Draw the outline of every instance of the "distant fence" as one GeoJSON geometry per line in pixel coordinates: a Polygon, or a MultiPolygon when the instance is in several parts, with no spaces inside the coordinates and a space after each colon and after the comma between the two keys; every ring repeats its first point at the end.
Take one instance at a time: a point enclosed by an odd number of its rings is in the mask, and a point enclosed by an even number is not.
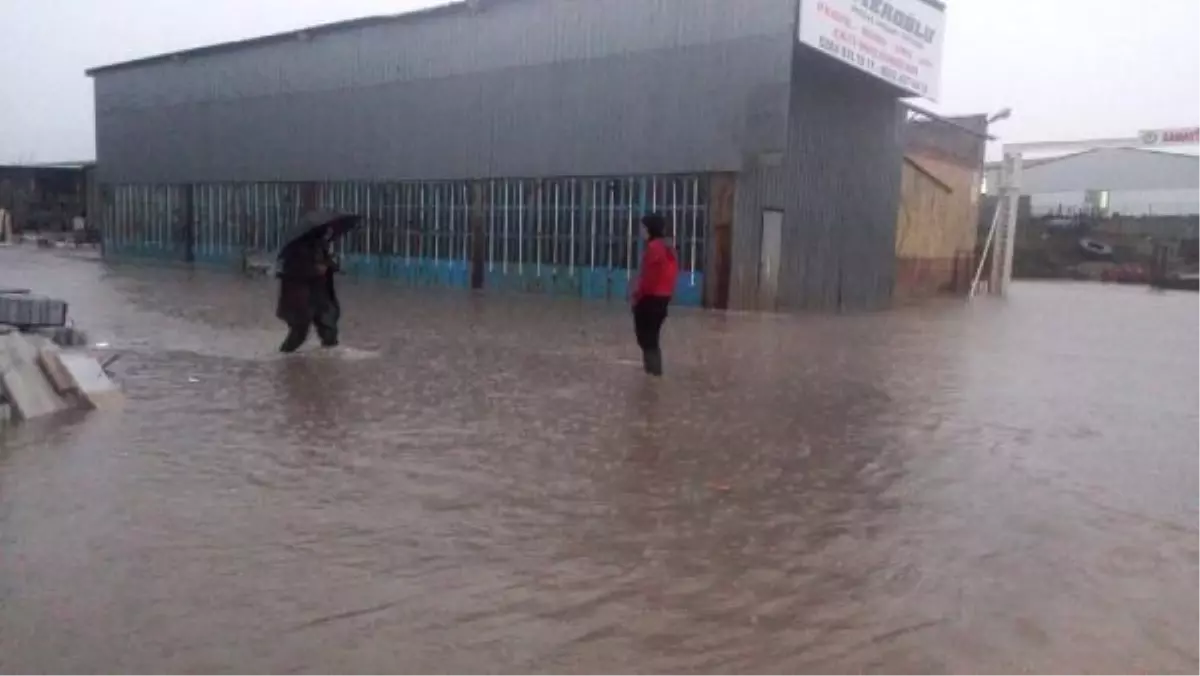
{"type": "Polygon", "coordinates": [[[1097,218],[1124,218],[1128,219],[1147,218],[1167,218],[1196,216],[1198,212],[1196,202],[1165,202],[1126,204],[1105,209],[1066,203],[1031,202],[1030,215],[1035,218],[1048,217],[1068,217],[1083,216],[1097,218]]]}
{"type": "Polygon", "coordinates": [[[104,186],[103,190],[105,255],[235,266],[250,252],[274,252],[303,211],[314,208],[342,210],[362,215],[364,224],[339,243],[347,273],[360,276],[396,279],[419,285],[505,289],[596,298],[626,298],[641,255],[640,216],[649,211],[663,212],[680,257],[681,274],[675,296],[681,305],[701,305],[709,227],[707,176],[691,175],[599,178],[505,179],[478,181],[371,183],[346,182],[104,186]]]}

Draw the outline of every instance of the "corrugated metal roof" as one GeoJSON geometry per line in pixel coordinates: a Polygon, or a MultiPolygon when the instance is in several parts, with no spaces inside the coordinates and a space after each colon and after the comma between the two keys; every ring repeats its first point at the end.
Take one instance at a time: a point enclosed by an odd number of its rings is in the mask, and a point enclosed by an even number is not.
{"type": "MultiPolygon", "coordinates": [[[[1094,150],[1088,150],[1086,151],[1079,151],[1063,155],[1045,158],[1023,158],[1022,163],[1022,168],[1027,169],[1053,162],[1070,158],[1089,153],[1094,152],[1094,150]]],[[[993,161],[985,164],[985,170],[990,171],[1000,171],[1003,167],[1003,161],[993,161]]]]}
{"type": "Polygon", "coordinates": [[[1024,160],[1022,164],[1026,168],[1046,165],[1072,158],[1099,153],[1110,153],[1125,152],[1142,153],[1175,158],[1183,158],[1192,162],[1196,162],[1196,155],[1143,148],[1134,148],[1097,148],[1051,157],[1024,160]]]}
{"type": "Polygon", "coordinates": [[[85,71],[88,76],[135,67],[185,59],[283,42],[309,39],[320,35],[385,24],[420,21],[432,18],[481,11],[487,6],[499,2],[510,2],[515,0],[462,0],[427,8],[391,15],[372,16],[314,26],[278,33],[166,53],[97,67],[85,71]]]}
{"type": "MultiPolygon", "coordinates": [[[[175,61],[289,41],[310,39],[319,35],[393,23],[421,21],[432,18],[484,11],[488,6],[501,2],[513,2],[518,0],[456,0],[442,5],[390,15],[373,16],[324,24],[288,31],[172,52],[95,67],[85,71],[86,75],[93,76],[113,71],[165,62],[175,61]]],[[[939,0],[919,0],[924,3],[944,12],[945,4],[939,0]]]]}
{"type": "Polygon", "coordinates": [[[1200,158],[1194,155],[1186,155],[1136,148],[1108,148],[1091,150],[1063,157],[1049,158],[1026,165],[1022,173],[1022,188],[1025,193],[1034,194],[1090,190],[1195,190],[1200,176],[1200,158]]]}
{"type": "Polygon", "coordinates": [[[975,169],[984,161],[987,141],[990,137],[987,133],[987,115],[976,115],[947,118],[908,120],[902,128],[904,146],[907,151],[919,152],[924,155],[936,157],[975,169]]]}
{"type": "MultiPolygon", "coordinates": [[[[1026,169],[1103,151],[1136,152],[1179,158],[1184,158],[1195,162],[1197,154],[1185,152],[1176,152],[1144,148],[1098,148],[1064,154],[1050,157],[1032,158],[1024,158],[1021,165],[1026,169]]],[[[1003,162],[999,161],[987,162],[985,168],[989,170],[1002,168],[1003,162]]]]}

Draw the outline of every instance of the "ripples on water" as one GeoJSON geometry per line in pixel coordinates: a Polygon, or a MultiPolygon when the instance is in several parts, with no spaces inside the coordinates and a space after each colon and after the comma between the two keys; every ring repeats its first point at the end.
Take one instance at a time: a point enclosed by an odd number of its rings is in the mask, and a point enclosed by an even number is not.
{"type": "Polygon", "coordinates": [[[668,378],[650,383],[638,370],[625,309],[601,304],[342,283],[349,353],[280,358],[271,283],[182,270],[110,267],[51,254],[0,250],[0,281],[68,297],[75,321],[126,354],[117,364],[130,398],[123,412],[20,427],[0,438],[0,671],[569,672],[1197,672],[1197,296],[1088,285],[1018,284],[1010,301],[946,302],[862,317],[778,317],[674,311],[666,330],[668,378]]]}

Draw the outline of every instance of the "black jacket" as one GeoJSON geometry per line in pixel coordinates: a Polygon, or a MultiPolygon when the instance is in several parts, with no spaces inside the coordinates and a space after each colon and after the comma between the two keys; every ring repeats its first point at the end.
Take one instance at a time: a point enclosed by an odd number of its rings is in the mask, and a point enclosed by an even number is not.
{"type": "Polygon", "coordinates": [[[281,258],[280,287],[276,316],[288,324],[307,324],[317,320],[330,324],[336,323],[341,311],[334,286],[335,262],[328,247],[315,243],[294,246],[281,258]]]}

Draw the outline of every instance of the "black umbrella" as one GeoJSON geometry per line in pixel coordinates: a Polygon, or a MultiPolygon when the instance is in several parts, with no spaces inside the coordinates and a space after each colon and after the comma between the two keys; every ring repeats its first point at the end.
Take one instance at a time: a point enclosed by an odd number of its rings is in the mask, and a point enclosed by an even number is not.
{"type": "Polygon", "coordinates": [[[302,242],[307,242],[321,239],[331,233],[333,238],[340,237],[360,223],[362,217],[358,215],[332,211],[323,211],[319,210],[306,213],[295,227],[285,236],[277,256],[282,257],[288,249],[302,242]]]}

